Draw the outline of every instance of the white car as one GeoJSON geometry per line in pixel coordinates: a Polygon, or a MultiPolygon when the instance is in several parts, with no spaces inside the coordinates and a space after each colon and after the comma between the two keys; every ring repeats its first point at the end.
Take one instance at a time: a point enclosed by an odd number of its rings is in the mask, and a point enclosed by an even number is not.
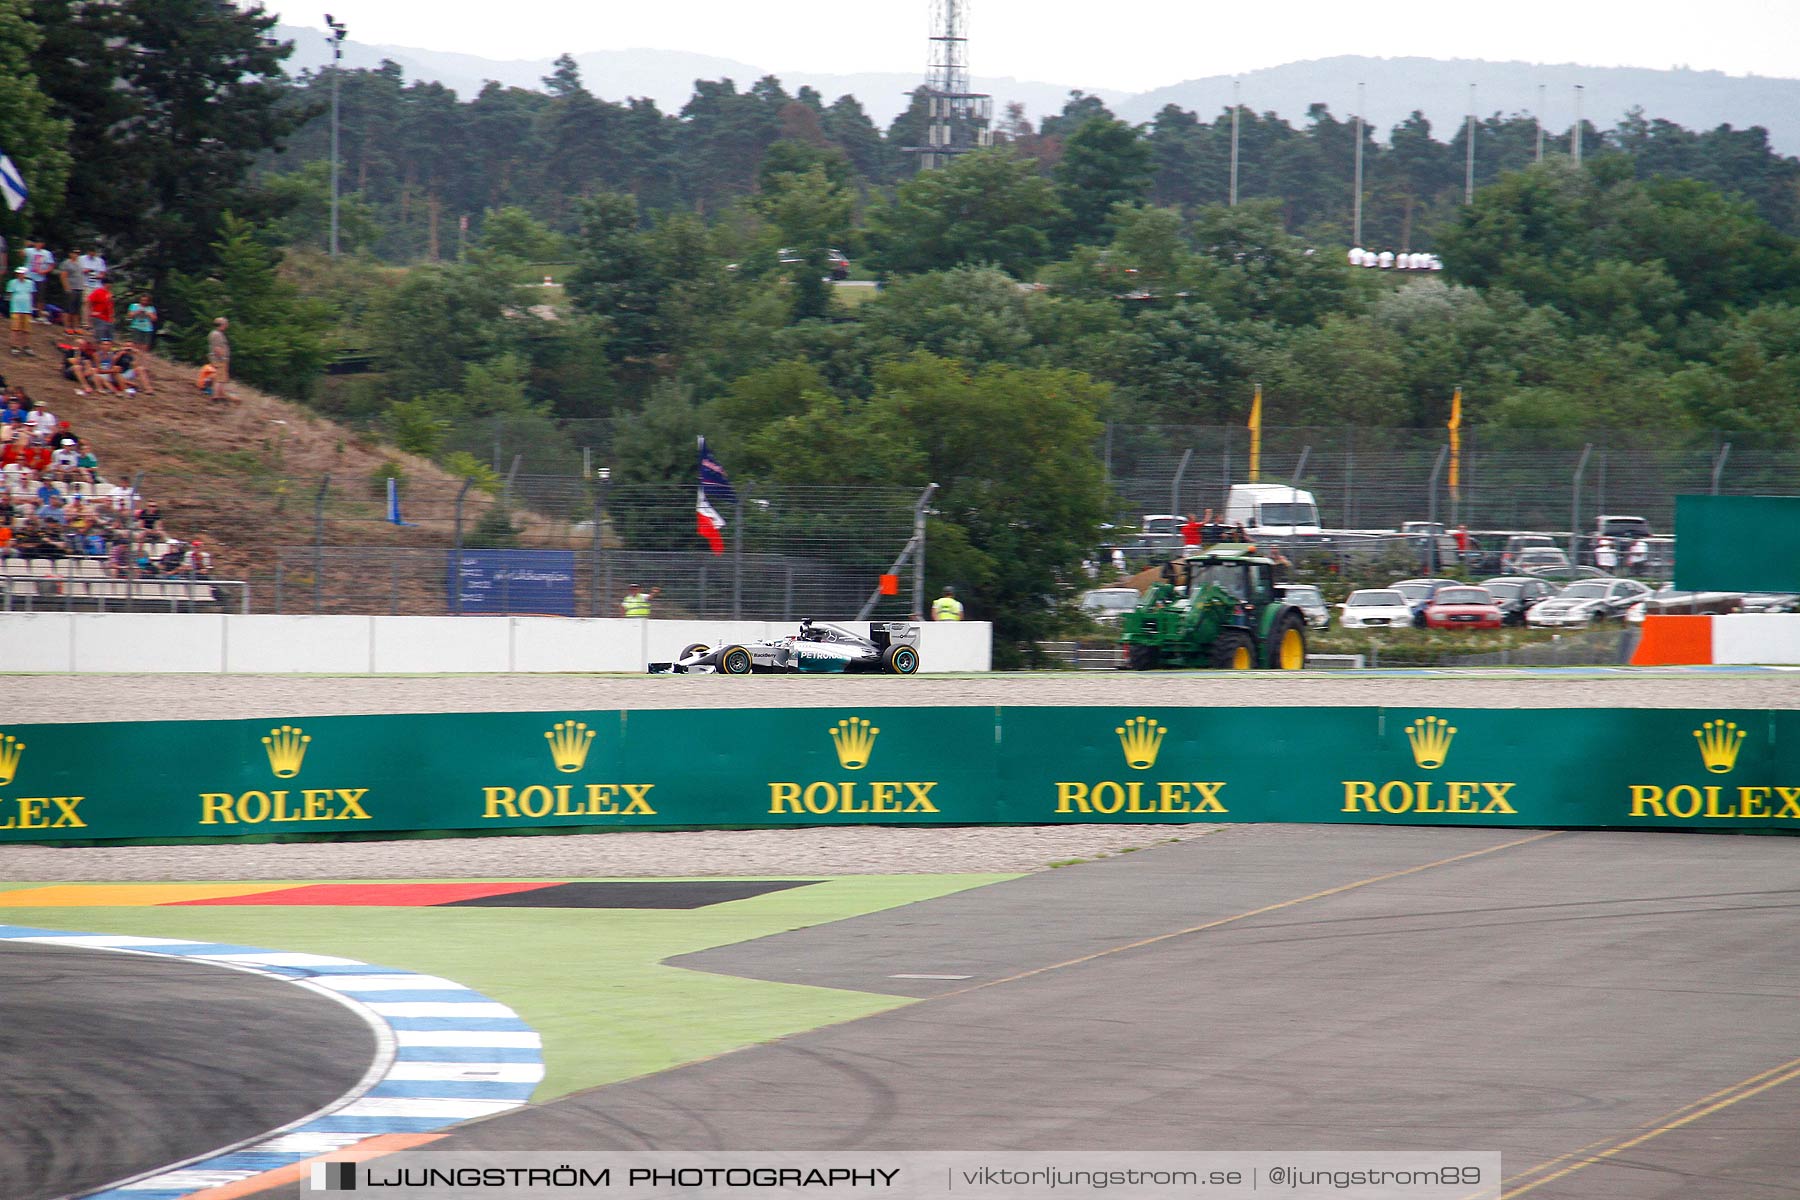
{"type": "Polygon", "coordinates": [[[1604,577],[1581,580],[1571,584],[1556,596],[1535,606],[1526,615],[1527,625],[1540,628],[1584,627],[1596,621],[1624,618],[1631,606],[1651,596],[1650,588],[1633,580],[1604,577]]]}
{"type": "Polygon", "coordinates": [[[1352,592],[1339,607],[1341,615],[1340,626],[1345,629],[1388,627],[1409,628],[1413,625],[1413,611],[1404,594],[1394,589],[1365,589],[1352,592]]]}
{"type": "Polygon", "coordinates": [[[1119,587],[1094,589],[1084,592],[1080,601],[1080,608],[1097,623],[1103,625],[1119,625],[1126,613],[1135,610],[1143,598],[1135,588],[1119,587]]]}

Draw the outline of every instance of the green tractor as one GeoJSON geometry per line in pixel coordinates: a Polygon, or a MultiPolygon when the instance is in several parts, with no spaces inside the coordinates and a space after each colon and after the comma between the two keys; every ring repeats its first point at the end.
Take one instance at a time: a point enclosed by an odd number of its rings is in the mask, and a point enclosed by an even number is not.
{"type": "Polygon", "coordinates": [[[1301,670],[1306,658],[1305,618],[1299,609],[1283,602],[1274,590],[1274,564],[1246,546],[1218,545],[1166,563],[1160,581],[1147,590],[1137,608],[1123,616],[1123,639],[1129,668],[1143,670],[1167,667],[1205,667],[1242,670],[1256,668],[1301,670]]]}

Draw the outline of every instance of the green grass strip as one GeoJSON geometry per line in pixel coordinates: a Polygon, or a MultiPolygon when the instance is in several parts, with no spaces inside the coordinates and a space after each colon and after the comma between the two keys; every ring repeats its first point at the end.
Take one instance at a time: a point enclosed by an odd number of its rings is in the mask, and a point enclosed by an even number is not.
{"type": "Polygon", "coordinates": [[[651,1073],[746,1046],[903,1006],[909,998],[734,978],[662,965],[670,957],[897,907],[1016,877],[1015,875],[851,876],[693,911],[652,910],[220,906],[4,908],[2,923],[75,931],[175,937],[335,955],[452,979],[508,1005],[543,1035],[547,1077],[533,1098],[539,1100],[651,1073]]]}

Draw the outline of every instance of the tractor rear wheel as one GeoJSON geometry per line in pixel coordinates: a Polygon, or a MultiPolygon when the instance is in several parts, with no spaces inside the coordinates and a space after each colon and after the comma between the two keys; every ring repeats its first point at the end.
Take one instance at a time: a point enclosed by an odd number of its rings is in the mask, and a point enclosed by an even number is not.
{"type": "Polygon", "coordinates": [[[1159,664],[1160,655],[1157,647],[1130,643],[1126,648],[1126,661],[1129,669],[1140,671],[1155,669],[1159,664]]]}
{"type": "Polygon", "coordinates": [[[1299,670],[1304,668],[1306,653],[1305,626],[1303,616],[1291,611],[1284,614],[1276,621],[1266,645],[1264,666],[1270,669],[1299,670]]]}
{"type": "Polygon", "coordinates": [[[1210,657],[1211,666],[1216,669],[1247,670],[1253,669],[1255,665],[1254,647],[1250,635],[1242,629],[1224,629],[1218,634],[1212,646],[1210,657]]]}

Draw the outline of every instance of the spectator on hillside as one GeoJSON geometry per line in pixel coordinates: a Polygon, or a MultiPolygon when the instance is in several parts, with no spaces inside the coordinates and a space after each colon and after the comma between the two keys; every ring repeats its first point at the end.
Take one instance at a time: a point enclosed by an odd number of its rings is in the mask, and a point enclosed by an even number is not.
{"type": "Polygon", "coordinates": [[[229,325],[228,319],[222,316],[215,319],[214,328],[208,336],[208,364],[216,371],[213,398],[221,402],[230,403],[230,369],[231,347],[225,331],[229,325]]]}
{"type": "Polygon", "coordinates": [[[131,541],[124,533],[116,532],[108,539],[107,566],[108,574],[116,578],[124,579],[132,577],[131,565],[133,558],[131,541]]]}
{"type": "Polygon", "coordinates": [[[76,260],[76,264],[81,270],[81,286],[90,290],[99,282],[106,271],[106,260],[101,255],[100,246],[88,246],[88,251],[76,260]]]}
{"type": "Polygon", "coordinates": [[[148,293],[143,293],[127,309],[127,324],[130,331],[131,340],[147,351],[152,350],[154,346],[158,316],[157,312],[148,293]]]}
{"type": "Polygon", "coordinates": [[[66,500],[60,492],[55,492],[46,503],[40,503],[36,516],[41,523],[52,523],[58,526],[64,525],[68,519],[68,512],[66,500]]]}
{"type": "Polygon", "coordinates": [[[30,326],[35,308],[35,292],[26,267],[20,265],[6,284],[6,291],[10,322],[10,351],[12,355],[30,355],[30,326]]]}
{"type": "Polygon", "coordinates": [[[27,519],[17,531],[13,542],[18,557],[29,562],[35,559],[50,561],[64,557],[64,550],[59,540],[53,538],[34,516],[27,519]]]}
{"type": "Polygon", "coordinates": [[[209,399],[213,398],[216,388],[218,371],[211,363],[202,366],[197,374],[194,385],[201,395],[209,399]]]}
{"type": "Polygon", "coordinates": [[[86,477],[79,467],[79,453],[73,446],[63,446],[54,449],[48,473],[49,478],[64,483],[79,481],[91,482],[91,478],[86,477]]]}
{"type": "Polygon", "coordinates": [[[65,357],[63,375],[77,384],[77,396],[103,390],[105,385],[98,379],[98,351],[92,342],[84,337],[74,344],[61,346],[65,357]]]}
{"type": "Polygon", "coordinates": [[[43,435],[47,438],[56,432],[61,423],[59,418],[46,407],[39,406],[31,412],[31,421],[34,432],[43,435]]]}
{"type": "Polygon", "coordinates": [[[44,245],[42,238],[28,239],[25,255],[25,264],[28,269],[28,276],[33,284],[38,320],[42,323],[48,323],[46,312],[48,281],[55,268],[56,258],[44,245]]]}
{"type": "Polygon", "coordinates": [[[28,443],[21,452],[20,459],[23,466],[33,472],[41,472],[48,467],[52,451],[48,444],[48,437],[33,432],[28,443]]]}
{"type": "Polygon", "coordinates": [[[165,518],[156,501],[148,501],[134,514],[137,525],[147,532],[155,531],[165,518]]]}
{"type": "Polygon", "coordinates": [[[93,336],[102,343],[111,342],[115,336],[115,308],[112,294],[106,283],[105,274],[103,270],[96,276],[91,276],[87,296],[88,313],[93,336]]]}
{"type": "Polygon", "coordinates": [[[111,342],[103,342],[96,348],[92,349],[90,357],[84,357],[85,372],[91,390],[96,393],[118,395],[124,394],[125,386],[118,378],[114,364],[116,348],[111,342]]]}
{"type": "Polygon", "coordinates": [[[155,395],[147,361],[141,357],[142,351],[135,345],[127,343],[119,347],[114,359],[115,379],[124,386],[127,394],[140,393],[146,395],[155,395]]]}
{"type": "Polygon", "coordinates": [[[63,322],[66,329],[73,331],[80,325],[85,308],[85,276],[75,252],[72,248],[58,266],[57,270],[64,296],[63,322]]]}
{"type": "Polygon", "coordinates": [[[213,557],[210,551],[205,549],[203,539],[196,537],[189,542],[188,569],[194,579],[211,579],[213,570],[213,557]]]}
{"type": "Polygon", "coordinates": [[[18,396],[10,396],[6,400],[4,410],[0,412],[0,425],[21,425],[27,422],[28,416],[23,402],[18,396]]]}

